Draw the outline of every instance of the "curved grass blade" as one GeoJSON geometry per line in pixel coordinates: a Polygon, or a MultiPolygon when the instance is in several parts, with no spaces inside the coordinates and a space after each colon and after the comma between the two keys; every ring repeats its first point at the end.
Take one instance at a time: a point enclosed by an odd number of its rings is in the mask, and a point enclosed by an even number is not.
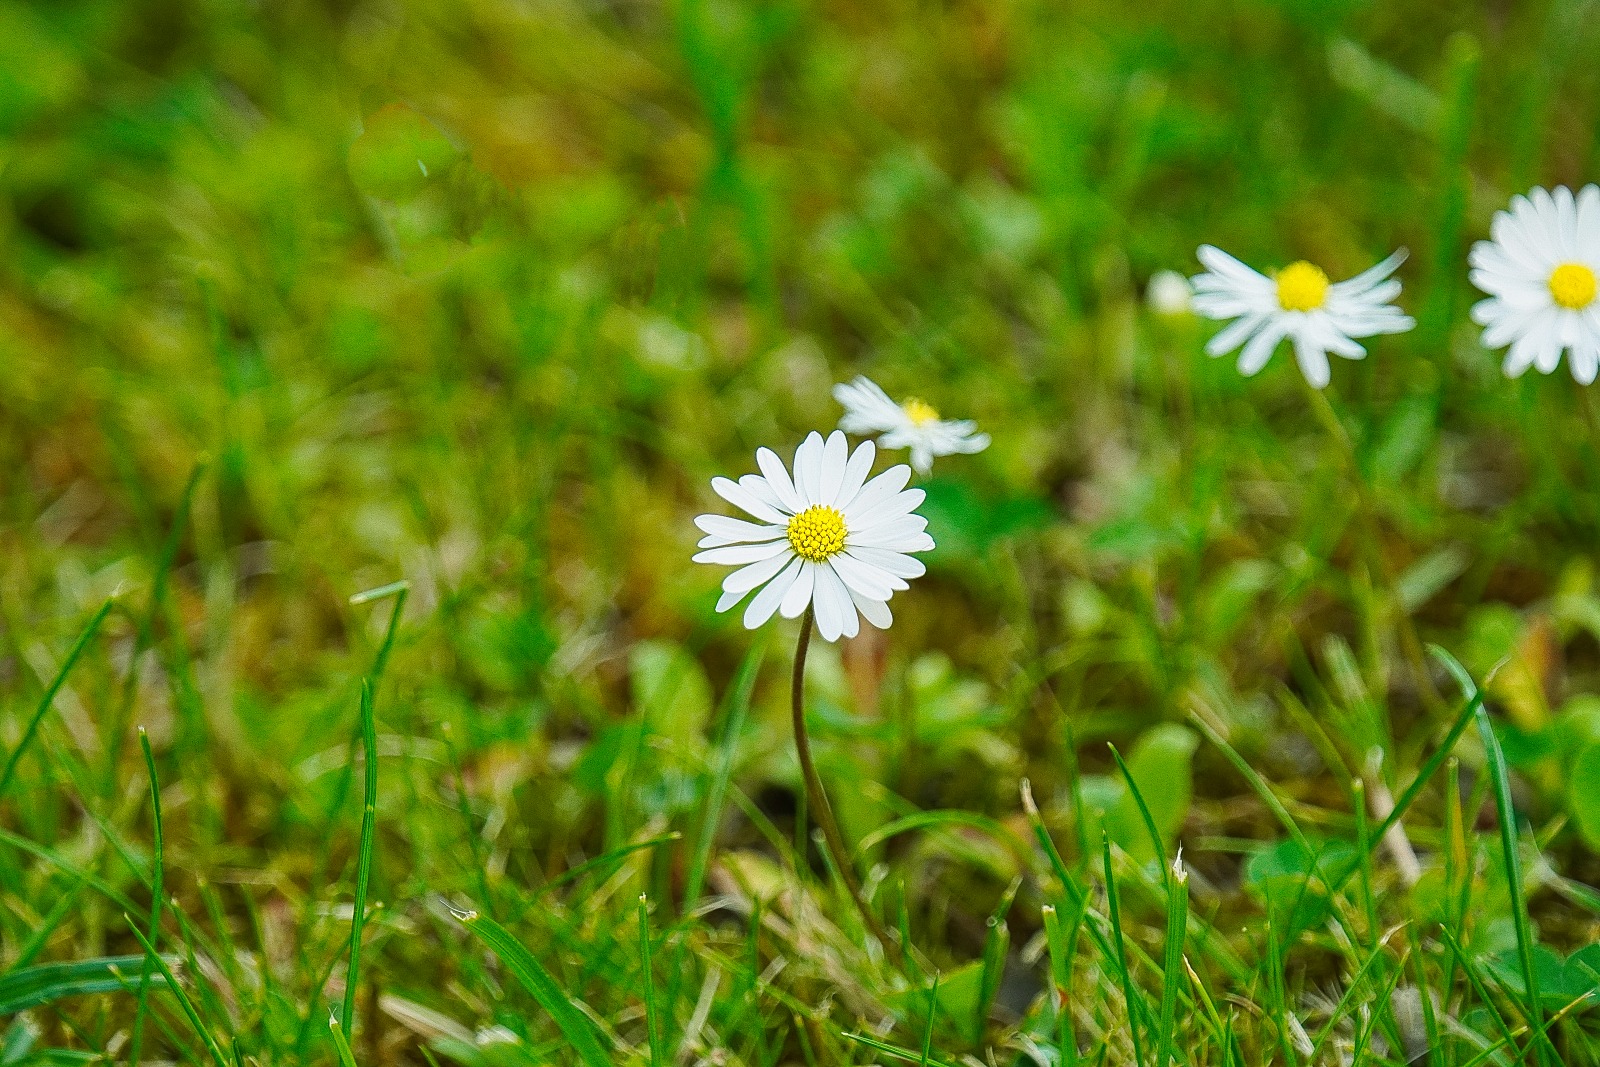
{"type": "Polygon", "coordinates": [[[1170,880],[1171,871],[1169,867],[1163,841],[1152,814],[1129,768],[1115,745],[1108,743],[1108,747],[1121,774],[1135,802],[1152,844],[1160,867],[1170,880]]]}
{"type": "Polygon", "coordinates": [[[167,960],[154,952],[154,948],[139,929],[130,916],[125,914],[124,919],[133,935],[145,950],[146,957],[153,959],[195,1033],[202,1039],[216,1067],[228,1067],[221,1050],[214,1038],[202,1022],[192,1001],[175,978],[167,960]]]}
{"type": "Polygon", "coordinates": [[[147,958],[140,955],[128,955],[38,965],[15,971],[0,978],[0,1015],[10,1015],[72,996],[115,992],[130,989],[129,975],[147,958]]]}
{"type": "Polygon", "coordinates": [[[508,931],[493,920],[474,912],[456,912],[457,916],[469,931],[487,946],[516,977],[519,982],[550,1016],[587,1067],[612,1067],[611,1060],[601,1046],[592,1025],[543,965],[508,931]]]}
{"type": "Polygon", "coordinates": [[[1475,718],[1492,780],[1519,955],[1527,999],[1525,1010],[1534,1033],[1533,1052],[1539,1067],[1548,1067],[1552,1055],[1559,1056],[1551,1045],[1545,1029],[1543,1007],[1534,953],[1534,940],[1529,921],[1521,875],[1516,818],[1511,795],[1508,766],[1476,683],[1458,661],[1445,650],[1434,647],[1434,655],[1447,668],[1476,707],[1475,718]]]}
{"type": "Polygon", "coordinates": [[[115,602],[111,599],[103,603],[91,618],[71,648],[61,667],[41,699],[19,742],[8,758],[3,771],[0,775],[0,799],[4,796],[14,776],[21,758],[32,742],[43,719],[48,712],[72,669],[96,633],[115,602]]]}

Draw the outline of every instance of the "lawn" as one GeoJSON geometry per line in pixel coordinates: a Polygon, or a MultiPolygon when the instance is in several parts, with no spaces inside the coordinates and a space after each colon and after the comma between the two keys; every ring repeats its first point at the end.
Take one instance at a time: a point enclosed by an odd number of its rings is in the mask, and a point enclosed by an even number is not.
{"type": "MultiPolygon", "coordinates": [[[[1478,322],[1468,256],[1517,194],[1600,180],[1600,2],[964,0],[815,5],[789,0],[345,0],[334,4],[0,0],[0,875],[0,1064],[808,1067],[904,1063],[975,1067],[1600,1064],[1600,404],[1574,356],[1512,378],[1478,322]],[[909,478],[934,546],[894,598],[892,626],[809,637],[798,748],[791,697],[801,611],[746,629],[743,608],[716,610],[727,568],[697,562],[697,516],[737,514],[712,487],[839,425],[835,386],[861,375],[992,438],[909,478]],[[1187,300],[1208,243],[1267,274],[1304,260],[1296,301],[1407,249],[1393,303],[1416,321],[1310,385],[1285,341],[1257,375],[1205,350],[1221,328],[1187,300]]],[[[1599,317],[1592,270],[1542,296],[1599,317]]],[[[876,473],[910,458],[880,440],[876,473]]]]}

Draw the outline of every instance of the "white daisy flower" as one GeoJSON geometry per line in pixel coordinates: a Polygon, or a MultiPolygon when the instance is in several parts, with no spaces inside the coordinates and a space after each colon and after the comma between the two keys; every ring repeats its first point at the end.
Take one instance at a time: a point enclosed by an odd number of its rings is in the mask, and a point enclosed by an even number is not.
{"type": "Polygon", "coordinates": [[[864,376],[858,376],[851,383],[835,385],[833,396],[846,409],[839,428],[850,434],[879,434],[878,443],[888,449],[910,448],[912,467],[921,475],[928,475],[935,457],[980,452],[990,445],[990,436],[976,432],[976,423],[970,420],[942,421],[934,408],[919,398],[910,398],[898,405],[876,384],[864,376]]]}
{"type": "Polygon", "coordinates": [[[1188,314],[1191,310],[1193,290],[1189,279],[1175,271],[1163,269],[1153,274],[1147,284],[1145,292],[1146,302],[1154,313],[1166,316],[1176,316],[1188,314]]]}
{"type": "Polygon", "coordinates": [[[776,453],[763,447],[755,455],[762,475],[749,474],[736,481],[714,478],[711,486],[718,495],[757,519],[755,523],[716,514],[699,515],[695,524],[706,534],[693,561],[741,566],[725,579],[717,611],[727,611],[760,586],[744,613],[744,626],[755,630],[776,612],[793,619],[812,606],[819,632],[828,642],[859,633],[858,613],[881,630],[892,625],[889,598],[925,572],[925,564],[908,554],[933,549],[926,519],[914,513],[925,497],[923,490],[905,488],[912,472],[902,463],[868,481],[877,449],[867,441],[850,453],[844,432],[835,430],[826,441],[813,431],[795,452],[793,479],[776,453]]]}
{"type": "Polygon", "coordinates": [[[1531,366],[1546,374],[1554,371],[1566,349],[1573,378],[1585,385],[1593,382],[1600,367],[1600,301],[1597,297],[1597,276],[1600,272],[1600,188],[1590,183],[1575,197],[1566,186],[1551,192],[1536,187],[1529,196],[1514,196],[1509,211],[1496,212],[1491,225],[1492,240],[1476,242],[1470,254],[1471,282],[1490,296],[1473,306],[1470,317],[1485,328],[1481,340],[1487,348],[1510,347],[1502,369],[1508,377],[1517,377],[1531,366]]]}
{"type": "Polygon", "coordinates": [[[1262,275],[1221,250],[1205,244],[1196,254],[1208,271],[1194,278],[1193,310],[1210,318],[1235,320],[1209,341],[1206,351],[1216,357],[1243,346],[1237,367],[1246,377],[1260,372],[1282,339],[1292,340],[1298,364],[1310,385],[1323,389],[1330,381],[1329,351],[1349,359],[1362,359],[1366,350],[1354,338],[1405,332],[1415,327],[1414,320],[1389,303],[1401,290],[1401,282],[1389,277],[1407,257],[1403,249],[1354,278],[1331,284],[1323,270],[1306,261],[1297,261],[1271,277],[1262,275]]]}

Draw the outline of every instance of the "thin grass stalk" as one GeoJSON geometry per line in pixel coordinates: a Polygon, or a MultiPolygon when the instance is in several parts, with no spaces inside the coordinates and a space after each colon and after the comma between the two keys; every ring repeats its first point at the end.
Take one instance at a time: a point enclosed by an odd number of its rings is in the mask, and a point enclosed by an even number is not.
{"type": "Polygon", "coordinates": [[[661,1030],[660,1013],[655,989],[649,917],[648,899],[645,894],[640,894],[638,902],[638,916],[640,931],[641,968],[645,999],[648,1043],[652,1067],[664,1067],[669,1063],[661,1030]]]}
{"type": "Polygon", "coordinates": [[[369,885],[373,863],[377,793],[378,758],[372,681],[364,678],[361,693],[361,724],[365,757],[364,803],[351,927],[349,957],[342,1011],[339,1018],[347,1033],[353,1033],[355,1004],[360,965],[361,944],[369,885]]]}
{"type": "Polygon", "coordinates": [[[1102,834],[1103,864],[1114,953],[1111,961],[1117,976],[1127,1007],[1129,1032],[1136,1063],[1143,1067],[1146,1063],[1140,1029],[1135,1007],[1137,990],[1133,982],[1127,960],[1116,885],[1113,868],[1111,847],[1108,835],[1102,834]]]}
{"type": "Polygon", "coordinates": [[[153,823],[151,908],[149,931],[150,950],[146,955],[141,971],[136,1011],[129,1048],[129,1062],[132,1067],[139,1067],[142,1057],[145,1023],[148,1010],[148,991],[154,962],[151,958],[158,950],[164,900],[164,838],[159,783],[150,743],[145,728],[140,726],[138,735],[149,778],[153,823]]]}
{"type": "Polygon", "coordinates": [[[124,914],[124,919],[133,935],[160,971],[195,1033],[201,1038],[216,1067],[227,1067],[221,1049],[202,1022],[192,1001],[178,982],[165,959],[155,952],[154,947],[146,938],[129,915],[124,914]]]}
{"type": "MultiPolygon", "coordinates": [[[[1076,1038],[1071,1015],[1071,977],[1074,937],[1070,937],[1063,931],[1056,907],[1044,904],[1041,913],[1049,953],[1052,984],[1052,1003],[1056,1012],[1058,1052],[1063,1067],[1076,1067],[1078,1058],[1076,1038]]],[[[1081,921],[1081,916],[1073,925],[1073,935],[1077,933],[1077,921],[1081,921]]]]}

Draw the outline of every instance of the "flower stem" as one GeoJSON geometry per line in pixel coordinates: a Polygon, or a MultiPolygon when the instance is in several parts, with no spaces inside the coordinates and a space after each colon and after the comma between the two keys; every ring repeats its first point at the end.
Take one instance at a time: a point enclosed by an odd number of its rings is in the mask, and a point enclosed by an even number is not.
{"type": "Polygon", "coordinates": [[[901,948],[869,907],[814,763],[805,721],[803,693],[805,664],[814,623],[814,611],[808,607],[803,617],[795,655],[792,684],[792,708],[794,737],[809,808],[822,834],[827,849],[856,906],[872,935],[878,939],[892,958],[899,961],[901,948]]]}

